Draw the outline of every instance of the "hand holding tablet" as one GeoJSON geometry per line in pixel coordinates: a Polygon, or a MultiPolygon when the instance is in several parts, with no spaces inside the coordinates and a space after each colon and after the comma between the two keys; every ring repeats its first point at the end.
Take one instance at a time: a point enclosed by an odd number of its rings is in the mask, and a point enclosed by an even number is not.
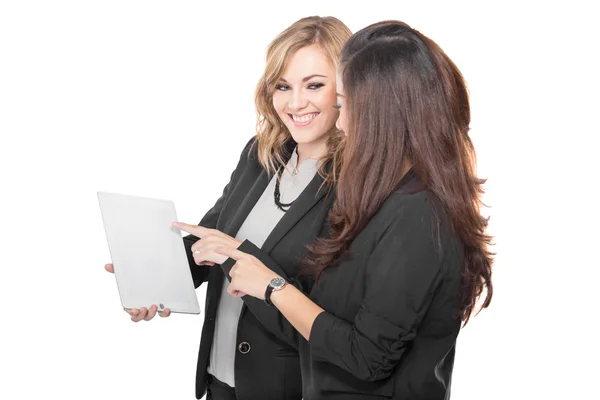
{"type": "MultiPolygon", "coordinates": [[[[157,313],[158,309],[158,305],[152,304],[149,308],[143,307],[140,309],[128,309],[124,308],[125,311],[130,315],[133,322],[139,322],[142,320],[149,321],[153,319],[157,313]]],[[[168,308],[166,308],[162,311],[158,312],[158,315],[163,318],[169,317],[172,311],[168,308]]],[[[105,269],[107,272],[114,273],[114,268],[113,264],[106,264],[105,269]]]]}
{"type": "Polygon", "coordinates": [[[115,273],[122,305],[133,316],[132,320],[150,319],[159,311],[166,317],[170,312],[199,314],[200,310],[181,234],[172,224],[177,220],[174,204],[170,201],[99,192],[98,197],[112,261],[114,265],[107,265],[106,269],[115,273]]]}

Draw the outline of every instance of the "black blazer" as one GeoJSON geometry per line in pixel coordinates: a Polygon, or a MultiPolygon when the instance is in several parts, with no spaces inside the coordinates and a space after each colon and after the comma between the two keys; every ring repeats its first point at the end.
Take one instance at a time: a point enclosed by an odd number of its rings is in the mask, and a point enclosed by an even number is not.
{"type": "MultiPolygon", "coordinates": [[[[244,305],[240,314],[237,335],[238,347],[235,360],[235,387],[238,400],[299,400],[303,397],[298,350],[299,335],[275,307],[266,305],[264,301],[248,296],[243,296],[244,305]]],[[[260,249],[247,240],[238,249],[261,259],[281,276],[294,282],[300,288],[302,279],[296,279],[301,267],[299,260],[307,254],[306,246],[322,233],[326,226],[326,218],[334,198],[333,194],[326,194],[325,188],[320,189],[323,179],[317,174],[272,231],[260,249]]],[[[271,178],[258,162],[256,149],[249,153],[253,138],[243,150],[238,164],[221,196],[212,209],[204,217],[198,225],[214,228],[234,237],[267,186],[271,178]]],[[[183,238],[195,286],[208,281],[204,321],[197,365],[196,388],[196,398],[201,398],[206,391],[207,369],[214,333],[216,312],[224,280],[235,261],[229,259],[219,267],[196,266],[191,253],[191,246],[199,239],[191,235],[183,238]]],[[[290,140],[286,146],[288,160],[296,144],[290,140]]],[[[305,287],[309,286],[311,282],[304,282],[305,287]]]]}
{"type": "Polygon", "coordinates": [[[333,399],[444,399],[449,397],[455,343],[460,327],[456,314],[461,284],[462,245],[449,227],[446,213],[430,192],[423,190],[414,173],[409,172],[398,188],[384,203],[378,212],[352,243],[349,255],[339,266],[327,269],[312,290],[310,298],[326,310],[316,318],[308,341],[301,339],[300,347],[304,395],[304,400],[333,399]]]}

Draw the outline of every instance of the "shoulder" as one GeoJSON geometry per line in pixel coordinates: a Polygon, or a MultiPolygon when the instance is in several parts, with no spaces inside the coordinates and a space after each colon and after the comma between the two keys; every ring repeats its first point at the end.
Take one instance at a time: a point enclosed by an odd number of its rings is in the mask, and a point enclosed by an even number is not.
{"type": "Polygon", "coordinates": [[[448,225],[448,220],[443,205],[434,193],[425,186],[412,169],[402,180],[395,191],[391,193],[382,205],[372,221],[376,227],[376,235],[381,237],[389,233],[398,234],[402,232],[409,232],[413,236],[419,236],[423,238],[436,236],[443,231],[449,231],[440,227],[448,225]]]}
{"type": "Polygon", "coordinates": [[[427,225],[434,223],[438,217],[444,220],[446,219],[443,205],[436,195],[423,184],[416,173],[411,169],[402,180],[394,192],[393,191],[382,205],[379,211],[389,223],[400,222],[404,224],[409,223],[427,225]]]}
{"type": "Polygon", "coordinates": [[[241,158],[245,157],[246,158],[252,157],[253,158],[257,158],[257,136],[254,136],[247,142],[242,151],[241,158]]]}
{"type": "Polygon", "coordinates": [[[461,258],[461,242],[453,230],[449,215],[443,204],[434,193],[427,189],[423,189],[415,192],[399,189],[391,194],[381,208],[377,216],[379,222],[376,231],[376,243],[393,243],[392,247],[397,247],[398,251],[406,251],[407,247],[412,251],[434,255],[438,261],[446,260],[444,264],[459,267],[458,262],[461,258]],[[401,250],[399,243],[405,243],[401,250]]]}
{"type": "MultiPolygon", "coordinates": [[[[259,159],[259,150],[264,155],[262,152],[265,150],[262,146],[264,144],[259,136],[255,135],[247,142],[240,156],[240,163],[243,164],[253,165],[264,169],[259,159]]],[[[296,146],[296,142],[290,137],[283,145],[281,149],[283,159],[286,163],[292,154],[293,151],[296,146]]],[[[269,148],[270,155],[274,155],[277,150],[274,148],[269,148]]],[[[274,161],[277,166],[279,161],[274,161]]]]}
{"type": "Polygon", "coordinates": [[[258,165],[258,159],[257,138],[258,137],[254,136],[248,140],[244,146],[240,154],[237,169],[242,169],[247,168],[254,164],[258,165]]]}
{"type": "Polygon", "coordinates": [[[384,224],[384,231],[392,227],[397,227],[403,229],[410,229],[419,226],[425,225],[429,226],[433,224],[436,212],[439,207],[436,203],[434,196],[430,191],[425,189],[415,192],[409,192],[397,190],[391,194],[382,205],[377,215],[378,219],[384,224]]]}

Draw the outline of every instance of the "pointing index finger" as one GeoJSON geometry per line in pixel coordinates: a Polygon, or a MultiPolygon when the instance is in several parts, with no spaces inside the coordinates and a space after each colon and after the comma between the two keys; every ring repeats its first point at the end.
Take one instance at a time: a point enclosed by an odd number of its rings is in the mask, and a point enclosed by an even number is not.
{"type": "Polygon", "coordinates": [[[228,247],[222,246],[214,249],[215,252],[224,256],[226,256],[237,261],[238,261],[247,256],[247,254],[236,249],[228,247]]]}
{"type": "Polygon", "coordinates": [[[171,225],[175,228],[179,229],[183,231],[191,234],[200,238],[204,236],[206,236],[209,231],[209,229],[201,226],[196,225],[192,225],[180,222],[175,222],[171,225]]]}

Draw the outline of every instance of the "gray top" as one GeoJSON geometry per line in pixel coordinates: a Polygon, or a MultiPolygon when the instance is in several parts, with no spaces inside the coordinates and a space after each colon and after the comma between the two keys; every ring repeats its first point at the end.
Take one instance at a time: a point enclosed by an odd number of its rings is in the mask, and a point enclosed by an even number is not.
{"type": "MultiPolygon", "coordinates": [[[[236,343],[238,322],[243,303],[242,299],[231,296],[226,292],[230,281],[225,278],[216,316],[214,337],[212,345],[208,372],[233,388],[235,384],[234,375],[234,362],[238,344],[236,343]]],[[[274,201],[274,191],[277,174],[271,180],[260,198],[238,231],[236,238],[241,241],[248,240],[261,249],[266,239],[285,213],[278,208],[274,201]]],[[[282,175],[280,185],[280,202],[284,204],[290,203],[298,197],[314,177],[318,168],[318,160],[308,159],[303,161],[296,174],[292,175],[297,163],[297,153],[294,151],[282,175]]]]}

